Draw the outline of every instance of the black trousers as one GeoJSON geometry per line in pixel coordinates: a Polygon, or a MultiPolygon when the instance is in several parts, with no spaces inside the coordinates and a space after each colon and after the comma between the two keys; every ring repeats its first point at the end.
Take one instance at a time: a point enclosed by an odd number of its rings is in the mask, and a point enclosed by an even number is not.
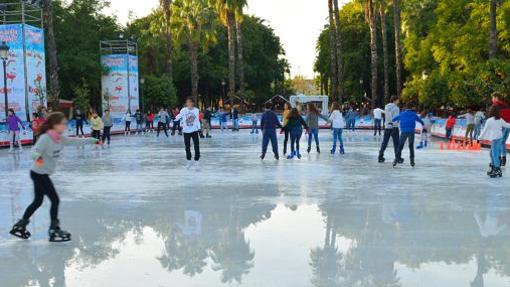
{"type": "Polygon", "coordinates": [[[126,121],[125,124],[125,132],[130,132],[130,128],[131,122],[130,121],[126,121]]]}
{"type": "Polygon", "coordinates": [[[284,136],[285,134],[284,141],[284,148],[283,153],[286,154],[287,152],[287,148],[288,142],[290,138],[290,130],[284,129],[284,136]]]}
{"type": "Polygon", "coordinates": [[[199,161],[200,157],[199,133],[197,130],[196,132],[190,133],[184,133],[184,138],[186,154],[186,158],[187,160],[191,160],[192,159],[191,146],[191,140],[193,140],[194,148],[195,155],[194,158],[195,161],[199,161]]]}
{"type": "Polygon", "coordinates": [[[51,180],[48,175],[39,174],[31,171],[30,176],[34,184],[34,199],[32,203],[28,206],[23,216],[23,219],[28,220],[43,203],[44,196],[46,196],[50,199],[51,203],[50,212],[51,221],[58,220],[58,213],[60,200],[58,195],[51,180]]]}
{"type": "Polygon", "coordinates": [[[409,143],[410,159],[414,161],[415,156],[414,149],[415,132],[403,132],[400,137],[400,141],[399,148],[396,159],[401,159],[402,157],[402,152],[406,142],[408,139],[409,143]]]}
{"type": "Polygon", "coordinates": [[[110,143],[111,137],[111,127],[107,127],[105,126],[103,130],[102,140],[104,143],[107,138],[107,143],[110,143]]]}
{"type": "Polygon", "coordinates": [[[83,128],[83,122],[81,123],[76,123],[76,136],[78,136],[81,131],[81,135],[84,135],[83,128]]]}
{"type": "Polygon", "coordinates": [[[101,131],[99,130],[93,130],[92,133],[92,137],[97,139],[100,140],[101,138],[101,131]]]}
{"type": "Polygon", "coordinates": [[[161,122],[158,123],[157,132],[157,136],[159,136],[161,128],[162,129],[163,129],[166,136],[168,137],[167,126],[165,123],[161,122]]]}
{"type": "Polygon", "coordinates": [[[380,158],[384,157],[384,154],[389,142],[390,138],[394,139],[393,140],[393,144],[395,157],[397,156],[400,143],[399,138],[399,132],[400,134],[399,128],[395,127],[391,129],[385,129],[384,131],[384,135],[383,140],[379,154],[380,158]]]}

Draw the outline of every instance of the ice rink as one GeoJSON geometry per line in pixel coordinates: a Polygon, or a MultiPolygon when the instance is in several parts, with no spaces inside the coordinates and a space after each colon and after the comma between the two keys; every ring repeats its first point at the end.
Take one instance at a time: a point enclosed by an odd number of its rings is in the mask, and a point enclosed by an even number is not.
{"type": "Polygon", "coordinates": [[[47,243],[49,201],[38,211],[29,227],[34,237],[27,242],[12,238],[8,232],[33,197],[33,188],[28,173],[31,163],[28,152],[10,154],[5,150],[0,150],[0,287],[32,286],[127,287],[149,286],[201,287],[230,286],[271,287],[332,286],[483,287],[510,287],[510,172],[506,170],[502,179],[489,179],[486,175],[489,159],[488,152],[440,151],[435,141],[429,149],[417,151],[416,168],[411,168],[408,163],[392,169],[393,151],[391,145],[386,155],[387,163],[378,165],[376,157],[381,139],[366,132],[345,133],[346,155],[330,156],[331,136],[329,131],[321,130],[323,153],[306,155],[305,138],[301,141],[304,157],[300,160],[273,160],[270,152],[264,163],[259,159],[261,138],[245,131],[221,135],[215,132],[212,139],[202,142],[202,171],[186,170],[182,137],[157,139],[153,136],[114,136],[111,147],[67,147],[53,179],[60,194],[62,226],[73,234],[73,242],[61,244],[47,243]]]}

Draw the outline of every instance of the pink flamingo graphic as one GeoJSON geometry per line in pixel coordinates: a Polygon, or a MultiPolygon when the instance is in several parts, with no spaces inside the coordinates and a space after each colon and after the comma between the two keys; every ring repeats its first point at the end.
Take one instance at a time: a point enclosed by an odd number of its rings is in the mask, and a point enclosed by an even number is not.
{"type": "Polygon", "coordinates": [[[115,92],[119,93],[123,90],[122,86],[116,86],[115,88],[115,92]]]}

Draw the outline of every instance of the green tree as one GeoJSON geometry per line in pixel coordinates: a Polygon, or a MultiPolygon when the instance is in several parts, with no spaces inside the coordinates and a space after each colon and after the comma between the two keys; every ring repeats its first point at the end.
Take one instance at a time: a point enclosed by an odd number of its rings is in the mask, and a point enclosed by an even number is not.
{"type": "Polygon", "coordinates": [[[145,82],[142,86],[143,96],[143,103],[144,109],[149,110],[156,111],[162,107],[169,107],[178,104],[177,95],[175,87],[168,77],[146,76],[145,78],[145,82]]]}

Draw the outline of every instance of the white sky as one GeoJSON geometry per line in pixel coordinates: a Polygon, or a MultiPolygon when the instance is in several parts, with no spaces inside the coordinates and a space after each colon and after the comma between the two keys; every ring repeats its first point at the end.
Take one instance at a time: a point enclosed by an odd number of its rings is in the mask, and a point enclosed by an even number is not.
{"type": "MultiPolygon", "coordinates": [[[[259,17],[266,20],[280,38],[292,67],[292,76],[300,74],[310,78],[313,77],[313,65],[316,53],[315,50],[316,41],[323,27],[327,22],[327,2],[319,0],[248,0],[248,13],[259,17]]],[[[134,0],[110,0],[111,4],[110,11],[116,14],[120,22],[124,24],[128,21],[128,17],[130,10],[135,15],[139,17],[147,15],[153,8],[157,7],[159,0],[146,0],[142,1],[134,0]]],[[[338,1],[345,4],[348,0],[338,1]]]]}

